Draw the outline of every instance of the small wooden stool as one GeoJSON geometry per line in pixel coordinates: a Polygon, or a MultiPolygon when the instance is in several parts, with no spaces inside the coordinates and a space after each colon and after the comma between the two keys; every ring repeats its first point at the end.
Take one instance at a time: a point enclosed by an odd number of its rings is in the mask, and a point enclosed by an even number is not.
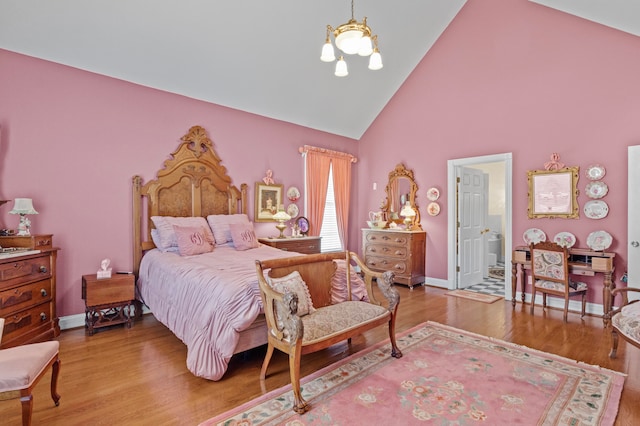
{"type": "MultiPolygon", "coordinates": [[[[44,375],[50,366],[52,367],[51,396],[56,406],[58,406],[60,397],[57,393],[57,382],[60,366],[58,341],[49,341],[40,343],[29,344],[0,350],[0,401],[20,398],[22,406],[22,426],[27,426],[31,424],[33,401],[32,390],[44,375]]],[[[0,340],[5,319],[0,318],[0,340]]]]}

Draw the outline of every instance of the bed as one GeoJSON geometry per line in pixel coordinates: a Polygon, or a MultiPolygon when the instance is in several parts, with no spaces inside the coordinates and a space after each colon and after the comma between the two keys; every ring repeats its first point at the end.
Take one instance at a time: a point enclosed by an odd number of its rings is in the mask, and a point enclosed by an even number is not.
{"type": "MultiPolygon", "coordinates": [[[[234,354],[266,344],[267,340],[266,328],[254,260],[264,260],[295,255],[253,241],[250,249],[239,249],[240,245],[231,231],[243,226],[253,229],[247,215],[247,185],[234,186],[204,129],[195,125],[181,139],[181,143],[165,162],[154,180],[144,183],[141,176],[133,176],[133,258],[137,300],[136,313],[141,313],[142,303],[187,346],[187,367],[194,375],[211,380],[220,380],[224,375],[229,361],[234,354]],[[206,223],[212,232],[213,249],[204,253],[181,255],[167,239],[159,237],[162,232],[166,236],[165,222],[173,223],[176,232],[182,228],[175,223],[206,223]]],[[[344,284],[346,280],[344,265],[340,265],[334,277],[332,298],[337,300],[365,298],[366,291],[363,285],[352,286],[352,295],[346,294],[344,284]]]]}

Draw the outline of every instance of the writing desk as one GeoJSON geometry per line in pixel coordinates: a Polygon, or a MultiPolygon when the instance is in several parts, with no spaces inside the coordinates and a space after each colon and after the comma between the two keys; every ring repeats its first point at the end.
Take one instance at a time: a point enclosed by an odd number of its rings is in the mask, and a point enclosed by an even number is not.
{"type": "MultiPolygon", "coordinates": [[[[569,273],[574,275],[591,276],[598,274],[602,274],[603,278],[603,320],[606,326],[608,323],[608,312],[612,304],[611,295],[610,291],[616,288],[612,280],[614,269],[614,263],[615,253],[609,252],[595,251],[590,249],[578,248],[569,248],[569,273]]],[[[512,262],[512,303],[514,307],[516,302],[517,278],[518,272],[522,270],[521,291],[522,302],[525,303],[526,270],[531,269],[531,265],[530,250],[528,246],[520,246],[513,249],[512,262]]]]}

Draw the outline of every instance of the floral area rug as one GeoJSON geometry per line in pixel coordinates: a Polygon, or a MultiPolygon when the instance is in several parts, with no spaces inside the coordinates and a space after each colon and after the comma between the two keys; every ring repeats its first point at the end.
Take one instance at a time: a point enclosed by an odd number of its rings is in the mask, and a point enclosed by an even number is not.
{"type": "Polygon", "coordinates": [[[492,267],[488,269],[488,276],[491,278],[497,279],[499,280],[503,280],[505,275],[505,269],[501,267],[492,267]]]}
{"type": "Polygon", "coordinates": [[[201,425],[260,425],[283,424],[295,425],[336,424],[407,424],[472,425],[610,425],[614,424],[625,376],[620,373],[431,322],[427,322],[403,334],[397,341],[404,355],[401,359],[391,358],[388,341],[364,350],[303,379],[303,395],[312,407],[306,414],[298,415],[292,411],[292,393],[289,385],[271,392],[221,415],[206,421],[201,425]]]}

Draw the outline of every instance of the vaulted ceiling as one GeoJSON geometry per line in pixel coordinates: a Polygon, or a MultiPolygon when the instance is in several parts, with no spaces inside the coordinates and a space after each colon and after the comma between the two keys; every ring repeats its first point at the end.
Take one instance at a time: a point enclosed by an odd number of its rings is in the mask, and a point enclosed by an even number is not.
{"type": "MultiPolygon", "coordinates": [[[[261,1],[257,0],[130,0],[118,2],[111,0],[0,0],[0,48],[51,61],[146,86],[355,139],[359,139],[468,0],[356,0],[353,17],[360,22],[365,15],[369,25],[378,38],[384,66],[379,72],[367,70],[368,57],[347,57],[349,76],[341,78],[333,76],[334,63],[322,63],[319,59],[327,25],[337,26],[351,19],[351,2],[347,0],[304,1],[296,0],[261,1]]],[[[640,2],[628,0],[528,0],[640,36],[640,2]]]]}

